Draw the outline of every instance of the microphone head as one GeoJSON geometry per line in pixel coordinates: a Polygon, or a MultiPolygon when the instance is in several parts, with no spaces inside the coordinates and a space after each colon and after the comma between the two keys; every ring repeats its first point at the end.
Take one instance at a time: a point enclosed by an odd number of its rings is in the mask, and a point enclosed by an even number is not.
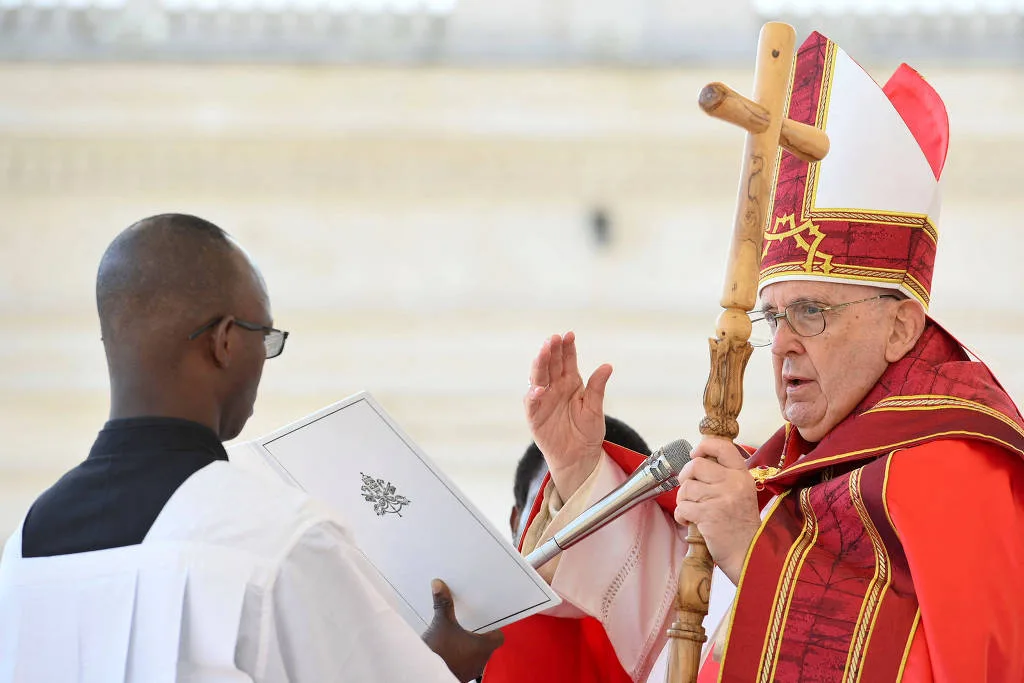
{"type": "Polygon", "coordinates": [[[671,476],[676,476],[690,459],[691,446],[685,439],[678,439],[667,444],[656,451],[654,455],[667,463],[671,470],[671,476]]]}

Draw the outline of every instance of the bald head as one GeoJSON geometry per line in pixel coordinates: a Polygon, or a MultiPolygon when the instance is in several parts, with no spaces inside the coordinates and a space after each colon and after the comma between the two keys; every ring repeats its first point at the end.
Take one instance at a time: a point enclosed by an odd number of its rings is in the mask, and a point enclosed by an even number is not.
{"type": "Polygon", "coordinates": [[[236,326],[234,320],[263,325],[271,324],[269,304],[262,279],[244,251],[218,226],[192,215],[164,214],[140,220],[117,236],[101,258],[96,285],[97,304],[112,384],[112,416],[137,414],[182,416],[209,424],[227,439],[241,428],[251,411],[264,359],[262,335],[236,326]],[[191,333],[214,321],[220,321],[194,340],[189,338],[191,333]]]}
{"type": "Polygon", "coordinates": [[[170,334],[180,341],[187,335],[189,326],[199,326],[214,316],[229,313],[240,293],[241,286],[257,277],[243,253],[222,229],[204,219],[182,214],[164,214],[141,220],[122,232],[109,246],[100,263],[96,286],[97,304],[104,341],[113,346],[143,342],[164,346],[162,336],[170,334]]]}

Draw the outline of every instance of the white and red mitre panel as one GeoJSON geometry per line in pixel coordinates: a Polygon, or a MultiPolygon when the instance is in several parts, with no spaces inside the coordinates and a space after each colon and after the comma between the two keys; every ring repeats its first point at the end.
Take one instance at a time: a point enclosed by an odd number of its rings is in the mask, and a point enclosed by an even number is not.
{"type": "Polygon", "coordinates": [[[783,280],[822,280],[879,286],[899,290],[928,306],[937,240],[936,228],[940,204],[940,177],[948,143],[948,122],[944,106],[935,91],[912,69],[904,64],[882,88],[840,48],[816,32],[798,50],[788,117],[827,131],[831,149],[823,162],[807,163],[786,152],[781,152],[763,245],[760,287],[783,280]]]}

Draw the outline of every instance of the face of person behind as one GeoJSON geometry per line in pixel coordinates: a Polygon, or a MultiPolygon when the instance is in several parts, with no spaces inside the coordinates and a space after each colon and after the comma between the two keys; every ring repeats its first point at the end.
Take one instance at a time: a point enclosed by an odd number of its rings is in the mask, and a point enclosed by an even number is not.
{"type": "MultiPolygon", "coordinates": [[[[890,299],[876,299],[825,313],[825,329],[820,335],[808,337],[798,335],[787,320],[780,319],[771,347],[776,392],[782,416],[797,428],[802,437],[809,442],[818,442],[851,412],[874,386],[888,365],[887,356],[892,337],[892,306],[899,303],[890,299]]],[[[811,302],[834,306],[892,292],[874,287],[823,282],[788,281],[766,285],[761,296],[763,309],[779,313],[795,302],[811,302]]]]}

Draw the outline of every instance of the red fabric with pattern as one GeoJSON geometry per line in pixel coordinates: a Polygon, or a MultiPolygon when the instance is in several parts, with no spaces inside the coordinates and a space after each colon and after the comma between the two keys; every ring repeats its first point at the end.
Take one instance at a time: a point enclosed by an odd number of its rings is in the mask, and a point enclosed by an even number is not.
{"type": "MultiPolygon", "coordinates": [[[[775,663],[771,681],[841,680],[848,665],[848,649],[858,631],[867,594],[877,591],[875,547],[852,498],[851,488],[881,490],[880,478],[871,476],[866,470],[880,470],[884,478],[885,462],[875,460],[854,478],[849,472],[807,489],[805,504],[795,491],[777,505],[746,566],[729,642],[743,644],[727,652],[723,667],[723,681],[758,681],[763,657],[775,663]],[[775,593],[782,562],[804,529],[803,503],[816,520],[808,537],[812,540],[801,563],[799,551],[792,554],[798,566],[790,581],[789,607],[782,616],[776,612],[775,593]],[[767,638],[773,614],[785,621],[776,638],[767,638]]],[[[896,681],[906,645],[911,635],[918,606],[900,544],[886,544],[886,577],[867,618],[878,623],[881,636],[868,638],[860,651],[865,658],[857,663],[858,671],[874,671],[875,675],[860,678],[865,681],[896,681]],[[911,589],[896,591],[897,585],[911,589]]],[[[885,516],[878,496],[863,495],[863,504],[881,515],[870,514],[873,523],[885,516]]]]}
{"type": "MultiPolygon", "coordinates": [[[[810,164],[784,151],[780,158],[773,204],[767,227],[761,266],[762,283],[782,274],[868,278],[891,286],[902,285],[927,305],[929,299],[936,249],[934,236],[923,220],[909,217],[887,221],[873,221],[863,216],[846,218],[835,216],[824,207],[819,212],[807,204],[810,164]],[[808,249],[795,238],[770,238],[789,231],[799,231],[797,236],[809,243],[819,234],[824,234],[808,264],[808,249]]],[[[937,176],[943,166],[948,138],[948,124],[941,98],[908,66],[893,76],[886,92],[920,144],[937,176]]],[[[828,55],[832,45],[826,37],[814,32],[797,52],[793,91],[788,112],[789,118],[810,125],[818,124],[818,110],[827,82],[828,55]]],[[[874,207],[841,207],[865,210],[874,207]]]]}

